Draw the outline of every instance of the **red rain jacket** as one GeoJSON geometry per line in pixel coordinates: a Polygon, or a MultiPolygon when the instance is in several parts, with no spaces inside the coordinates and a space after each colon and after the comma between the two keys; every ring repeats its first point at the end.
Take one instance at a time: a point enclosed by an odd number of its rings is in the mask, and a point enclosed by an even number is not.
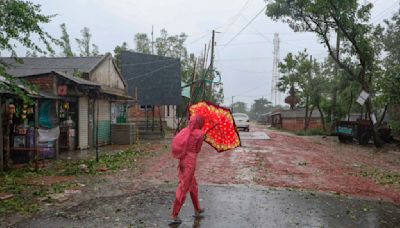
{"type": "Polygon", "coordinates": [[[197,154],[200,152],[204,136],[204,134],[201,130],[204,124],[204,119],[201,115],[196,115],[191,118],[188,127],[184,129],[180,132],[181,136],[176,139],[178,140],[173,139],[172,146],[175,150],[181,150],[184,154],[180,156],[179,165],[179,184],[176,193],[176,199],[173,206],[173,210],[172,215],[177,216],[183,204],[184,204],[187,192],[191,192],[190,193],[195,210],[200,210],[200,204],[198,198],[198,190],[196,178],[194,176],[196,166],[197,154]]]}

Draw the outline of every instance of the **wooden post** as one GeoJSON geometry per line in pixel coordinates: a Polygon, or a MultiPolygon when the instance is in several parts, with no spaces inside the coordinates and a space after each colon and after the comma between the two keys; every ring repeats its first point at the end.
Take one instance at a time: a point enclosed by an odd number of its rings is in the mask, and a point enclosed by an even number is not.
{"type": "Polygon", "coordinates": [[[39,101],[40,100],[36,99],[35,106],[35,133],[34,137],[35,144],[34,153],[34,157],[35,169],[37,172],[38,168],[38,162],[39,152],[38,147],[39,131],[39,101]]]}
{"type": "Polygon", "coordinates": [[[154,119],[155,121],[155,107],[156,106],[152,105],[152,130],[154,133],[155,124],[154,119]]]}
{"type": "Polygon", "coordinates": [[[98,152],[99,142],[98,144],[99,139],[98,135],[99,129],[99,100],[97,99],[94,101],[98,104],[96,104],[97,108],[96,121],[96,160],[98,163],[99,159],[99,150],[98,152]]]}
{"type": "MultiPolygon", "coordinates": [[[[56,140],[55,151],[55,156],[57,160],[59,157],[59,136],[56,140]]],[[[56,111],[57,119],[59,119],[59,100],[56,100],[56,111]]]]}
{"type": "MultiPolygon", "coordinates": [[[[212,82],[214,79],[214,55],[215,37],[215,30],[212,30],[212,39],[211,48],[210,65],[211,77],[209,78],[212,82]]],[[[209,89],[209,93],[208,100],[211,100],[212,96],[212,92],[213,86],[212,88],[213,84],[211,83],[210,82],[209,89]]],[[[207,86],[204,87],[207,88],[207,86]]]]}
{"type": "MultiPolygon", "coordinates": [[[[3,144],[5,148],[3,151],[3,168],[6,169],[10,168],[9,166],[9,162],[11,150],[10,145],[11,140],[10,139],[10,116],[6,111],[7,115],[5,116],[6,118],[6,123],[4,131],[4,139],[3,144]]],[[[7,110],[9,105],[8,101],[6,99],[5,104],[5,110],[7,110]]]]}
{"type": "Polygon", "coordinates": [[[4,97],[0,96],[0,128],[0,171],[4,171],[3,160],[3,155],[4,157],[3,150],[3,121],[2,116],[3,118],[3,112],[4,110],[2,104],[3,106],[3,98],[4,97]]]}
{"type": "Polygon", "coordinates": [[[161,107],[159,104],[158,108],[159,110],[159,114],[160,128],[160,132],[163,133],[163,126],[161,114],[161,107]]]}
{"type": "Polygon", "coordinates": [[[147,107],[149,106],[145,105],[145,111],[146,125],[146,129],[150,128],[149,127],[149,122],[148,111],[147,107]]]}

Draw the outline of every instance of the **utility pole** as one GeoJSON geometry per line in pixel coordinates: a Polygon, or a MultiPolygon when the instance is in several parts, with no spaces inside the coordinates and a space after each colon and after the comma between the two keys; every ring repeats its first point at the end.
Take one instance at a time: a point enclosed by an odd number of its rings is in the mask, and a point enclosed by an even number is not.
{"type": "Polygon", "coordinates": [[[203,65],[203,72],[204,72],[202,76],[202,79],[200,84],[201,92],[201,99],[204,100],[205,100],[205,81],[207,74],[206,76],[207,71],[206,66],[206,61],[208,56],[207,55],[207,43],[206,43],[204,48],[203,65]]]}
{"type": "MultiPolygon", "coordinates": [[[[212,30],[212,34],[211,47],[210,66],[210,70],[211,74],[210,80],[213,80],[214,74],[214,55],[215,39],[215,30],[212,30]]],[[[212,83],[210,83],[209,88],[209,93],[210,91],[209,98],[210,99],[211,99],[212,93],[212,83]]]]}
{"type": "Polygon", "coordinates": [[[233,114],[234,110],[234,96],[232,96],[232,100],[231,109],[233,110],[231,110],[233,114]]]}
{"type": "Polygon", "coordinates": [[[151,54],[154,54],[154,26],[152,25],[151,40],[151,54]]]}
{"type": "Polygon", "coordinates": [[[215,38],[215,30],[212,30],[212,37],[211,50],[211,54],[210,67],[212,73],[214,69],[214,54],[215,38]]]}

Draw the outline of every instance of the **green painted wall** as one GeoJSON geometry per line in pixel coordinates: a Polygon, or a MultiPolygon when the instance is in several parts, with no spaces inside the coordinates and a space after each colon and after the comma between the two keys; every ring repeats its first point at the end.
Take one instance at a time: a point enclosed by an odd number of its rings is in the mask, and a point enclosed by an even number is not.
{"type": "MultiPolygon", "coordinates": [[[[110,127],[111,121],[109,120],[100,120],[98,124],[99,128],[99,129],[98,133],[99,145],[105,144],[109,144],[111,139],[111,131],[110,127]]],[[[96,142],[96,127],[98,126],[95,126],[94,129],[94,142],[96,142]]]]}

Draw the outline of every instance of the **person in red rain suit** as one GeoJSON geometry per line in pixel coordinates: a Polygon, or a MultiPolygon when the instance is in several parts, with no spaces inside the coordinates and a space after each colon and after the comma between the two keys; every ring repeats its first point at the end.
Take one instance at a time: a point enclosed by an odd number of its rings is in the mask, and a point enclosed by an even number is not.
{"type": "Polygon", "coordinates": [[[189,192],[192,200],[195,212],[195,216],[199,216],[205,210],[200,207],[198,196],[198,187],[196,179],[194,175],[195,173],[197,156],[201,149],[204,138],[204,134],[202,130],[204,124],[204,120],[203,116],[199,115],[195,115],[190,119],[188,127],[182,130],[185,134],[186,137],[184,137],[186,141],[183,149],[185,154],[179,161],[179,172],[178,176],[179,180],[179,184],[176,191],[176,197],[175,201],[173,205],[172,218],[171,224],[178,224],[182,222],[178,217],[180,210],[184,203],[186,198],[187,192],[189,192]]]}

